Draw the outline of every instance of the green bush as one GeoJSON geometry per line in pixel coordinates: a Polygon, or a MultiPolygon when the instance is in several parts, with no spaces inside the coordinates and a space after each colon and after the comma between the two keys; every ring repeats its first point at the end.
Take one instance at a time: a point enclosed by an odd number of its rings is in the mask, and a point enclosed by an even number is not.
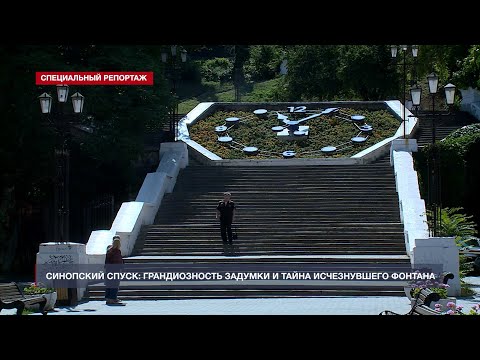
{"type": "Polygon", "coordinates": [[[56,292],[54,288],[50,288],[44,287],[39,284],[32,283],[30,286],[26,287],[23,289],[23,293],[26,295],[33,295],[50,293],[56,292]]]}
{"type": "MultiPolygon", "coordinates": [[[[445,299],[448,297],[447,290],[446,288],[433,287],[429,287],[428,289],[435,293],[439,294],[439,295],[441,299],[445,299]]],[[[412,297],[415,298],[422,289],[420,288],[413,288],[411,292],[412,297]]]]}
{"type": "MultiPolygon", "coordinates": [[[[480,223],[480,209],[479,205],[480,191],[478,185],[480,182],[480,171],[478,165],[478,155],[480,152],[480,124],[473,124],[457,130],[448,136],[443,141],[437,142],[437,157],[440,162],[440,171],[441,199],[443,207],[461,207],[465,208],[466,212],[472,215],[476,223],[480,223]]],[[[421,194],[424,199],[428,198],[429,169],[431,165],[432,153],[433,149],[432,144],[424,147],[421,151],[415,154],[415,167],[418,172],[421,194]]]]}
{"type": "Polygon", "coordinates": [[[473,216],[469,216],[462,213],[463,208],[459,207],[455,208],[445,208],[441,209],[441,220],[439,232],[438,236],[451,237],[455,237],[457,241],[459,241],[474,235],[476,234],[476,224],[471,220],[473,216]]]}
{"type": "Polygon", "coordinates": [[[205,81],[223,82],[231,80],[232,76],[233,64],[231,60],[227,58],[216,58],[207,60],[202,64],[201,68],[201,72],[202,76],[205,81]]]}
{"type": "Polygon", "coordinates": [[[259,81],[273,79],[279,71],[280,64],[283,59],[282,50],[280,46],[274,45],[258,45],[250,47],[250,57],[245,66],[245,75],[247,80],[259,81]]]}
{"type": "Polygon", "coordinates": [[[202,67],[201,61],[196,60],[194,61],[187,61],[186,63],[182,64],[181,69],[182,67],[181,74],[182,80],[189,82],[196,83],[201,83],[202,76],[201,69],[201,65],[202,67]]]}

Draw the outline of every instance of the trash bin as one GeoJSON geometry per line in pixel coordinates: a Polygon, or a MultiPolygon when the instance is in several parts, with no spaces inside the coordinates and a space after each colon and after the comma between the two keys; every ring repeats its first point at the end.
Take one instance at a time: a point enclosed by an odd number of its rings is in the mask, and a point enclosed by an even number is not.
{"type": "Polygon", "coordinates": [[[69,306],[73,306],[77,305],[78,301],[77,300],[77,289],[75,288],[56,288],[57,296],[57,300],[56,304],[58,305],[69,306]]]}

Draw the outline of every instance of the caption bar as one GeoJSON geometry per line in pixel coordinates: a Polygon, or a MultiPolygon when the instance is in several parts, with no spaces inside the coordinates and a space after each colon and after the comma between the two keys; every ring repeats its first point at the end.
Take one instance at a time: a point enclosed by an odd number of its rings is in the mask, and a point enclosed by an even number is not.
{"type": "Polygon", "coordinates": [[[381,282],[395,284],[405,283],[418,284],[441,279],[441,267],[433,266],[418,268],[412,268],[410,264],[383,265],[375,264],[356,264],[356,266],[319,264],[185,264],[178,263],[129,264],[51,264],[37,264],[36,281],[47,284],[55,283],[57,287],[84,287],[79,285],[106,282],[112,280],[119,280],[128,284],[137,284],[141,282],[146,286],[156,283],[176,285],[200,283],[210,286],[216,286],[220,284],[256,284],[294,286],[301,284],[307,286],[320,286],[324,284],[338,284],[350,282],[381,282]]]}
{"type": "Polygon", "coordinates": [[[60,84],[69,85],[153,85],[153,72],[36,72],[36,85],[56,85],[60,84]]]}
{"type": "Polygon", "coordinates": [[[415,272],[409,273],[399,272],[401,273],[375,272],[322,272],[318,273],[300,272],[295,271],[293,272],[228,272],[224,273],[216,272],[99,272],[95,273],[89,272],[47,272],[45,275],[46,280],[134,280],[178,281],[196,281],[229,280],[241,281],[254,280],[350,280],[355,281],[368,280],[436,280],[436,274],[432,273],[419,273],[415,272]]]}

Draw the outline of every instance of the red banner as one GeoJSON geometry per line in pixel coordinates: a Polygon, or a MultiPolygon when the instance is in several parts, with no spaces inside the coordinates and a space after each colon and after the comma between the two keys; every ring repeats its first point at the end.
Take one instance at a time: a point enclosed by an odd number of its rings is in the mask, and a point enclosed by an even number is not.
{"type": "Polygon", "coordinates": [[[153,85],[153,72],[36,72],[36,85],[57,85],[61,84],[70,85],[153,85]]]}

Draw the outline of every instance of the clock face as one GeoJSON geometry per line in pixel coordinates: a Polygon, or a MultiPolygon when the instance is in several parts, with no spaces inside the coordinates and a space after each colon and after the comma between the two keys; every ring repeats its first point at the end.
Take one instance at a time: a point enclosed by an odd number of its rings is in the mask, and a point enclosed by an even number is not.
{"type": "Polygon", "coordinates": [[[283,109],[258,108],[250,111],[219,111],[193,125],[190,134],[191,139],[199,143],[222,158],[289,158],[300,157],[304,158],[327,157],[349,157],[385,138],[393,135],[399,126],[399,122],[386,109],[372,110],[364,110],[334,107],[318,108],[309,108],[305,106],[290,106],[283,109]]]}

